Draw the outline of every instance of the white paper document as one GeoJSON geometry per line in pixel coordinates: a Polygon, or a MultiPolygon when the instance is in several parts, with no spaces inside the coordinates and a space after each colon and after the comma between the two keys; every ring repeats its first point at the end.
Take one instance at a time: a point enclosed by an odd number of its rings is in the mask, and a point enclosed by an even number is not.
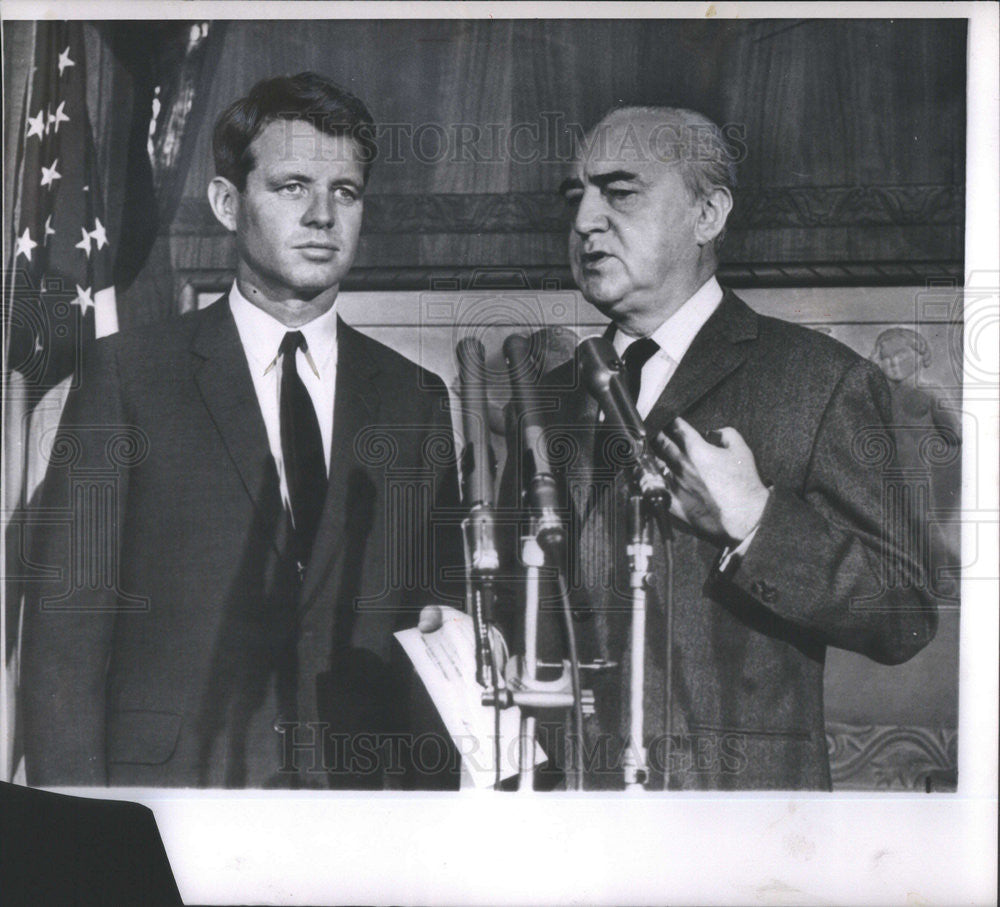
{"type": "MultiPolygon", "coordinates": [[[[475,787],[491,787],[496,779],[496,766],[494,709],[481,703],[483,688],[476,681],[475,637],[472,616],[446,606],[441,606],[442,625],[430,633],[414,628],[395,633],[427,690],[462,758],[463,764],[475,787]]],[[[505,780],[518,772],[520,709],[514,706],[500,712],[500,777],[505,780]]],[[[535,764],[541,764],[546,758],[544,751],[536,744],[535,764]]]]}

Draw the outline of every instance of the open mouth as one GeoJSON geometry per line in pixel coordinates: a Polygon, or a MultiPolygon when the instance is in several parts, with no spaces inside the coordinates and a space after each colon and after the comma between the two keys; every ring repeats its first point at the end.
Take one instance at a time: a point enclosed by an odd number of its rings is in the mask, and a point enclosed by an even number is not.
{"type": "Polygon", "coordinates": [[[606,260],[610,258],[608,254],[601,251],[591,251],[587,252],[583,252],[580,257],[581,263],[585,268],[596,267],[606,260]]]}

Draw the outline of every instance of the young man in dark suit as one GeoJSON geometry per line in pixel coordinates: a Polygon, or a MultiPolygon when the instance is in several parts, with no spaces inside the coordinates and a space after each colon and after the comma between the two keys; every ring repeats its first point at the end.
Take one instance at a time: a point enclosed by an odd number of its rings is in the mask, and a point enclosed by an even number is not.
{"type": "MultiPolygon", "coordinates": [[[[885,380],[871,364],[829,337],[756,313],[716,282],[717,250],[733,203],[734,165],[717,125],[691,110],[627,107],[608,114],[588,136],[563,191],[574,212],[569,244],[572,271],[583,296],[612,321],[606,336],[638,380],[636,405],[664,465],[671,501],[673,541],[655,534],[648,580],[643,741],[648,756],[648,787],[698,789],[829,789],[830,781],[822,703],[825,647],[846,647],[888,664],[907,660],[930,641],[937,618],[924,590],[906,507],[892,510],[890,399],[885,380]]],[[[628,648],[632,607],[626,549],[625,469],[614,465],[613,426],[602,419],[572,360],[543,378],[540,405],[560,459],[552,466],[562,479],[571,527],[569,573],[582,658],[617,663],[620,670],[583,676],[596,696],[596,713],[585,720],[584,760],[588,787],[621,787],[624,742],[628,736],[628,648]]],[[[564,655],[556,609],[545,640],[549,662],[564,655]]],[[[524,478],[515,466],[506,470],[503,498],[511,503],[524,478]]]]}
{"type": "Polygon", "coordinates": [[[340,321],[335,298],[357,252],[365,187],[376,150],[372,118],[360,100],[313,73],[264,80],[220,115],[213,138],[217,172],[208,189],[213,213],[235,237],[239,259],[232,289],[204,310],[101,341],[87,352],[79,387],[69,398],[44,489],[40,514],[70,508],[70,531],[37,523],[32,557],[53,579],[36,585],[24,613],[22,711],[28,783],[212,787],[313,786],[321,787],[450,786],[457,776],[440,765],[421,775],[406,743],[435,725],[391,633],[416,623],[420,605],[446,597],[461,554],[454,520],[457,495],[447,391],[439,379],[340,321]]]}

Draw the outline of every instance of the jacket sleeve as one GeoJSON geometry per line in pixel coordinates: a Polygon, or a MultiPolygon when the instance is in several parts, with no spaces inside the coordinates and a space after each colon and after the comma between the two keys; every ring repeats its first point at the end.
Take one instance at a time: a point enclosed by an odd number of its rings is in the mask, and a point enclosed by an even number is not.
{"type": "MultiPolygon", "coordinates": [[[[20,707],[28,783],[34,785],[103,785],[107,783],[105,744],[106,675],[118,600],[118,546],[126,495],[127,463],[144,448],[140,433],[124,424],[113,345],[102,343],[89,347],[78,387],[69,394],[37,505],[29,516],[29,548],[32,564],[42,578],[26,586],[20,684],[20,707]]],[[[128,606],[141,607],[134,599],[128,606]]]]}
{"type": "Polygon", "coordinates": [[[816,433],[805,481],[801,490],[775,485],[750,547],[727,579],[760,604],[829,645],[854,650],[885,664],[902,663],[933,639],[937,623],[936,608],[926,590],[922,559],[926,526],[914,485],[895,466],[895,443],[892,432],[889,391],[881,372],[862,360],[849,368],[833,390],[816,433]]]}

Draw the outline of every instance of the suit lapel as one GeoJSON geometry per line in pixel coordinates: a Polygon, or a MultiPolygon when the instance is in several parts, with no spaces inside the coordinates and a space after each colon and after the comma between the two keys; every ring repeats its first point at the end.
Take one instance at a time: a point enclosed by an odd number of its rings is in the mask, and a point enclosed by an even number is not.
{"type": "Polygon", "coordinates": [[[744,361],[749,350],[747,341],[757,338],[757,314],[730,291],[726,291],[721,303],[696,336],[659,399],[645,420],[650,437],[655,436],[673,417],[684,414],[744,361]]]}
{"type": "Polygon", "coordinates": [[[275,470],[259,405],[244,351],[225,296],[206,309],[204,320],[193,338],[192,349],[194,355],[195,383],[248,494],[256,507],[264,509],[274,505],[273,494],[277,486],[275,470]]]}
{"type": "Polygon", "coordinates": [[[301,601],[303,609],[309,607],[318,589],[322,587],[333,568],[338,552],[343,546],[349,478],[357,458],[354,446],[358,433],[367,426],[377,424],[381,405],[381,395],[375,382],[380,368],[369,353],[370,341],[338,318],[336,382],[329,483],[325,503],[305,580],[301,601]]]}

